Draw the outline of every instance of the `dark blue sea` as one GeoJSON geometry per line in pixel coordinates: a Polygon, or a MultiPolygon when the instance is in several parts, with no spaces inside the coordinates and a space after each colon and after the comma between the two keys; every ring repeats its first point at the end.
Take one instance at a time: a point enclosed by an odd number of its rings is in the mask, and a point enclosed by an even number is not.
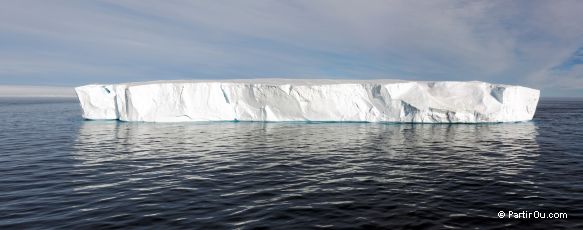
{"type": "Polygon", "coordinates": [[[326,229],[382,228],[387,229],[466,229],[475,228],[500,229],[509,227],[550,229],[554,228],[583,229],[583,99],[542,99],[533,122],[494,124],[456,124],[299,123],[217,122],[182,123],[142,123],[82,120],[77,99],[30,99],[2,98],[0,102],[0,229],[97,229],[123,228],[254,229],[258,228],[291,229],[319,228],[326,229]],[[530,218],[508,217],[511,213],[521,213],[530,218]],[[557,219],[548,216],[561,213],[557,219]],[[505,217],[499,219],[500,210],[505,217]]]}

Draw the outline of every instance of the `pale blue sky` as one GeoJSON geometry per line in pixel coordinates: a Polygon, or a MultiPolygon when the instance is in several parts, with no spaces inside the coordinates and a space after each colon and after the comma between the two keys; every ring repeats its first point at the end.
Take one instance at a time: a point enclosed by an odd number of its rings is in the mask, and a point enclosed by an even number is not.
{"type": "Polygon", "coordinates": [[[73,86],[91,83],[112,83],[166,79],[208,79],[277,77],[284,78],[339,78],[362,79],[389,78],[425,80],[478,80],[498,83],[517,84],[543,89],[543,96],[583,96],[583,1],[406,1],[345,0],[235,1],[216,0],[202,1],[37,1],[16,0],[0,2],[0,85],[32,85],[73,86]]]}

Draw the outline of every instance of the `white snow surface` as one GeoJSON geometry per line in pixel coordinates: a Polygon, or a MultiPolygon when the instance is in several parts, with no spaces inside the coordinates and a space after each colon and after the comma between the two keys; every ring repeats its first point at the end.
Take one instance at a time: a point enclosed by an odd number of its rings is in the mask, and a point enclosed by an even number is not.
{"type": "Polygon", "coordinates": [[[463,123],[527,121],[533,118],[539,98],[539,90],[518,86],[496,84],[474,81],[469,82],[451,81],[355,80],[301,80],[279,79],[252,79],[254,80],[192,81],[160,81],[118,84],[92,84],[74,88],[78,95],[85,119],[115,119],[123,121],[168,122],[203,121],[340,121],[383,122],[441,123],[463,123]]]}

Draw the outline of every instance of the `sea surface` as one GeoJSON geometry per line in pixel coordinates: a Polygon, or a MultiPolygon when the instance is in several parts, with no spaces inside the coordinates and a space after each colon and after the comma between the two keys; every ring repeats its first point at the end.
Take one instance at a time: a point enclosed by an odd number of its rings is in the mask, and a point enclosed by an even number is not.
{"type": "Polygon", "coordinates": [[[494,124],[456,124],[296,123],[223,122],[167,123],[142,123],[82,120],[77,99],[34,99],[0,98],[0,229],[71,229],[148,227],[152,229],[185,228],[199,229],[268,228],[281,229],[408,228],[412,229],[537,227],[541,229],[560,228],[583,229],[583,99],[542,99],[533,122],[494,124]],[[509,212],[567,213],[567,219],[523,219],[507,218],[509,212]],[[505,218],[497,217],[500,211],[504,211],[505,218]]]}

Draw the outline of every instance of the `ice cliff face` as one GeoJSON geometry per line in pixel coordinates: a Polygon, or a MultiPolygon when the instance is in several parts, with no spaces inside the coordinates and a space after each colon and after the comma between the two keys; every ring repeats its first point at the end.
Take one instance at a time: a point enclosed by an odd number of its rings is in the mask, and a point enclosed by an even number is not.
{"type": "Polygon", "coordinates": [[[357,121],[380,122],[458,123],[527,121],[533,118],[539,98],[539,90],[519,86],[501,85],[478,82],[428,82],[389,80],[354,81],[324,80],[258,79],[254,80],[209,81],[166,81],[107,85],[88,85],[75,88],[83,110],[83,117],[87,119],[116,119],[124,121],[169,122],[198,121],[357,121]]]}

